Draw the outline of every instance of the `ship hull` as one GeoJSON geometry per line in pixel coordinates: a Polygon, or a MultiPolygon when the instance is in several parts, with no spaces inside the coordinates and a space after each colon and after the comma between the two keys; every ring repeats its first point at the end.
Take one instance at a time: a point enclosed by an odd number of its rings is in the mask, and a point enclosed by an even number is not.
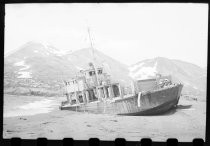
{"type": "Polygon", "coordinates": [[[138,112],[124,113],[118,114],[120,115],[124,115],[137,116],[152,115],[157,115],[162,114],[168,111],[176,106],[177,100],[172,100],[174,101],[170,101],[156,107],[149,109],[145,110],[141,110],[138,112]]]}
{"type": "Polygon", "coordinates": [[[181,84],[177,84],[175,85],[171,85],[167,87],[155,91],[147,92],[142,92],[140,96],[136,95],[125,98],[114,100],[110,100],[98,101],[90,103],[80,105],[76,106],[64,106],[60,108],[62,109],[77,111],[85,111],[93,113],[102,114],[106,114],[127,115],[136,116],[153,115],[162,114],[168,111],[177,105],[178,103],[183,85],[181,84]]]}

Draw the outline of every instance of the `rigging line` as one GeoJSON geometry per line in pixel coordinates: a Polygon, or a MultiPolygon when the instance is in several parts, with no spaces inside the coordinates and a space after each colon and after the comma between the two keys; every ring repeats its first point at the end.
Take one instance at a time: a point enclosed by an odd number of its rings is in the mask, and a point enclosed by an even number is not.
{"type": "Polygon", "coordinates": [[[88,33],[91,47],[92,51],[93,59],[95,62],[95,54],[92,40],[90,33],[90,28],[88,26],[88,33]]]}

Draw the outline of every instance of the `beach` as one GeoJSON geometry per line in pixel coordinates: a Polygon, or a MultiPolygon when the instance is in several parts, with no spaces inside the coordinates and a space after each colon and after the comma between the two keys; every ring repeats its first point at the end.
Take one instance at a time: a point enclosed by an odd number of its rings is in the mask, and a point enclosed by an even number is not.
{"type": "MultiPolygon", "coordinates": [[[[177,109],[174,109],[162,115],[152,116],[124,116],[101,114],[95,114],[84,112],[79,112],[60,110],[58,108],[61,98],[49,98],[40,100],[42,104],[38,102],[41,97],[39,98],[34,97],[33,102],[35,104],[30,105],[31,101],[20,106],[15,110],[20,109],[27,112],[15,116],[13,111],[7,109],[11,109],[6,105],[4,107],[3,130],[3,138],[19,137],[23,139],[35,139],[39,137],[44,137],[48,139],[55,139],[72,138],[75,140],[87,140],[90,138],[98,138],[101,140],[114,140],[117,138],[124,138],[129,141],[138,141],[143,138],[150,138],[154,141],[165,141],[169,138],[176,138],[180,141],[191,141],[195,138],[201,138],[205,140],[206,111],[206,102],[202,101],[188,100],[181,97],[177,109]],[[33,105],[40,105],[37,107],[43,111],[35,112],[36,106],[33,105]]],[[[13,104],[9,102],[5,102],[6,104],[13,104]]]]}

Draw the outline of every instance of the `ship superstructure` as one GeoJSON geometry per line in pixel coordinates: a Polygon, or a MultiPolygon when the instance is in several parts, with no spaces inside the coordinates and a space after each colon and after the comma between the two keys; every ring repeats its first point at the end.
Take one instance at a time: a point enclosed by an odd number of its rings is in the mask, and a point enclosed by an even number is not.
{"type": "Polygon", "coordinates": [[[87,103],[95,101],[101,101],[108,98],[114,98],[123,96],[122,89],[122,88],[119,83],[115,83],[111,82],[110,75],[107,74],[103,69],[103,67],[100,67],[94,68],[94,65],[91,63],[89,63],[89,68],[85,70],[80,70],[80,71],[75,77],[65,81],[65,94],[67,97],[67,101],[64,103],[69,103],[70,105],[75,104],[87,103]]]}

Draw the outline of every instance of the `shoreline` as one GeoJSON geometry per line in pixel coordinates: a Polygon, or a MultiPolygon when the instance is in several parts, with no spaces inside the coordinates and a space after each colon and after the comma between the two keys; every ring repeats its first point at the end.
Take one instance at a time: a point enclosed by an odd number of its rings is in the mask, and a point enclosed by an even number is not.
{"type": "Polygon", "coordinates": [[[46,114],[50,112],[56,108],[64,98],[62,97],[51,97],[33,96],[16,96],[5,94],[4,95],[4,110],[3,117],[5,118],[21,116],[33,116],[40,113],[46,113],[46,114]]]}
{"type": "Polygon", "coordinates": [[[39,137],[45,137],[48,139],[62,139],[68,137],[78,140],[88,139],[92,137],[96,137],[102,140],[115,140],[115,138],[124,138],[127,140],[138,141],[142,138],[150,137],[154,141],[164,141],[170,138],[176,138],[180,141],[191,141],[195,138],[200,138],[205,139],[206,108],[206,102],[196,101],[189,101],[182,99],[179,104],[179,108],[164,115],[154,116],[123,116],[113,115],[99,114],[95,114],[84,112],[64,111],[66,110],[61,111],[58,109],[54,109],[48,113],[42,113],[30,116],[4,117],[3,120],[3,138],[19,137],[25,139],[35,139],[39,137]],[[192,107],[188,109],[183,108],[183,105],[188,105],[192,103],[192,107]]]}

